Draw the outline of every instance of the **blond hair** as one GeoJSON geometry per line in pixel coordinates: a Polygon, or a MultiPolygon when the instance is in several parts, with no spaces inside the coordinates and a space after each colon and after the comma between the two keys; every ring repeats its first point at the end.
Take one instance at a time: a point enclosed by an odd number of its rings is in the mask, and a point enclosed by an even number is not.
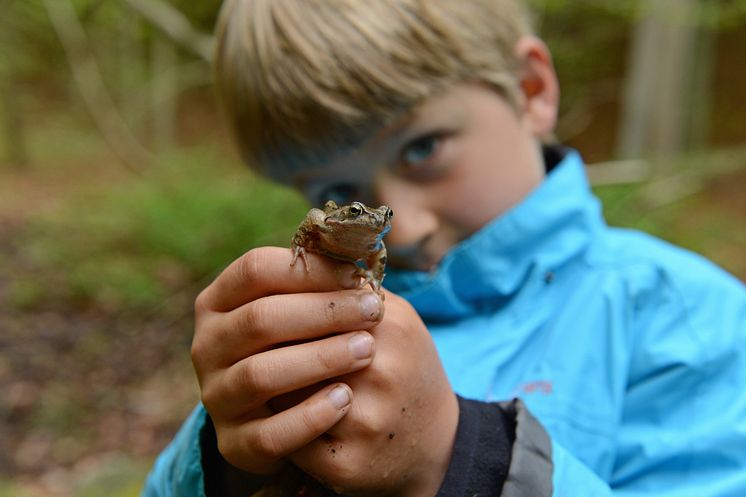
{"type": "Polygon", "coordinates": [[[288,172],[309,163],[318,163],[360,143],[368,135],[426,99],[456,83],[467,81],[490,84],[512,104],[517,102],[518,82],[518,64],[514,51],[517,40],[530,31],[526,14],[516,0],[225,0],[218,23],[215,74],[218,95],[245,161],[269,176],[281,177],[288,172]]]}

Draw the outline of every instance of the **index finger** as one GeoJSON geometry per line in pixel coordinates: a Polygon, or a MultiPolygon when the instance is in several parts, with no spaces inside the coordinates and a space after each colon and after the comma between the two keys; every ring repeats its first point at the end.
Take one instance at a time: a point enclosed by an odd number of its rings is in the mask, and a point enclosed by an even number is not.
{"type": "Polygon", "coordinates": [[[197,308],[221,312],[230,311],[261,297],[278,294],[306,292],[323,292],[355,288],[359,287],[359,279],[355,273],[355,265],[347,263],[342,263],[326,257],[307,253],[308,268],[300,258],[291,266],[293,252],[290,248],[272,247],[259,247],[249,251],[230,264],[199,296],[195,304],[197,308]]]}

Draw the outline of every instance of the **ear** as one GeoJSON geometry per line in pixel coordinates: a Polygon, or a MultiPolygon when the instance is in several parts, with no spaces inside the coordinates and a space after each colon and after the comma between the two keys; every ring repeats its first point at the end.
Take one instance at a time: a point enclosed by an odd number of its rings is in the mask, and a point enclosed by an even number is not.
{"type": "Polygon", "coordinates": [[[534,135],[540,139],[548,138],[553,132],[556,124],[560,93],[559,85],[549,49],[540,39],[532,36],[527,36],[522,38],[517,42],[515,50],[521,63],[520,86],[522,92],[520,105],[523,113],[529,124],[534,135]]]}

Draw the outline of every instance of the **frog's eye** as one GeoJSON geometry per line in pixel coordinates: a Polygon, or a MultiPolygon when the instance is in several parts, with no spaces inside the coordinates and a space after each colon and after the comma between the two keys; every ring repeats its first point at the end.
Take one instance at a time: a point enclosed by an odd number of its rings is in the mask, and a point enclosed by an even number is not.
{"type": "Polygon", "coordinates": [[[350,206],[349,211],[352,216],[358,216],[362,214],[363,210],[359,204],[355,203],[350,206]]]}
{"type": "Polygon", "coordinates": [[[385,214],[386,219],[390,219],[392,218],[394,214],[392,209],[388,208],[387,207],[385,214]]]}

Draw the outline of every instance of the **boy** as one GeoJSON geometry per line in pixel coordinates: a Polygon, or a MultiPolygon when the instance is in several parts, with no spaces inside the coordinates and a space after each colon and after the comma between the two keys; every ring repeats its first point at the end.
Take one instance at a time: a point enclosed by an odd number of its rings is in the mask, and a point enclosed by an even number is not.
{"type": "Polygon", "coordinates": [[[391,207],[396,215],[387,242],[389,259],[385,304],[373,291],[357,288],[352,266],[310,254],[308,274],[302,265],[289,266],[293,253],[287,248],[259,247],[234,262],[197,298],[193,358],[204,400],[157,462],[145,495],[246,495],[290,462],[338,493],[349,495],[445,496],[458,495],[627,495],[746,495],[746,292],[742,284],[702,259],[641,234],[605,227],[598,203],[588,188],[577,152],[543,144],[554,129],[559,90],[548,50],[529,30],[525,15],[512,0],[227,0],[219,22],[216,73],[223,104],[246,162],[273,179],[300,189],[312,204],[361,202],[391,207]]]}

